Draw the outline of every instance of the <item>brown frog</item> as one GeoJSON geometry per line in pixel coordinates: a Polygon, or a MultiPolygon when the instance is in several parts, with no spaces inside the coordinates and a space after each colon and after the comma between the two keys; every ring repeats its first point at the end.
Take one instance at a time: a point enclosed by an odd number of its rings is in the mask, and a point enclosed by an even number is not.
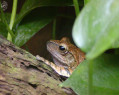
{"type": "Polygon", "coordinates": [[[65,37],[60,40],[51,40],[47,42],[47,50],[51,53],[54,63],[50,62],[39,56],[36,56],[38,60],[41,60],[42,61],[53,68],[57,73],[63,76],[69,77],[77,66],[85,59],[85,54],[78,48],[72,44],[70,42],[68,38],[65,37]]]}

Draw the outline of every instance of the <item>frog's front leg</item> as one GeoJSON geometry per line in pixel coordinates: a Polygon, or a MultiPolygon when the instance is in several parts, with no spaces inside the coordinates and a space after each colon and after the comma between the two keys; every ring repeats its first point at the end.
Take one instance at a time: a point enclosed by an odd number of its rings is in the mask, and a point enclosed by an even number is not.
{"type": "Polygon", "coordinates": [[[72,74],[73,71],[72,70],[68,68],[60,67],[55,64],[54,63],[47,60],[42,57],[41,58],[38,54],[36,57],[37,60],[42,61],[46,64],[50,66],[52,68],[60,75],[68,77],[72,74]]]}

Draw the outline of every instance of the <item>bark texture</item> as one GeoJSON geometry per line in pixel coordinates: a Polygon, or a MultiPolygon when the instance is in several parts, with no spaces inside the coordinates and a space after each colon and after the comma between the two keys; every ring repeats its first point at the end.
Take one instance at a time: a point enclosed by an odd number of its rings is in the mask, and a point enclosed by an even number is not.
{"type": "Polygon", "coordinates": [[[35,59],[37,58],[28,52],[24,50],[23,50],[16,46],[11,43],[4,38],[0,36],[0,95],[75,95],[74,93],[71,89],[67,88],[62,88],[58,85],[63,81],[61,77],[57,74],[48,66],[42,62],[40,62],[37,60],[35,59]]]}

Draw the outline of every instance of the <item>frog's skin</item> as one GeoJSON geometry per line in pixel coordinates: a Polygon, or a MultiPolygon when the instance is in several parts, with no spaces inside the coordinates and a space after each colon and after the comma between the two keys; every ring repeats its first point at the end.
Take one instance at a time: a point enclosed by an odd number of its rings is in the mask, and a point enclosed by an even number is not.
{"type": "Polygon", "coordinates": [[[47,42],[47,49],[50,53],[52,56],[54,63],[50,62],[39,56],[36,56],[38,60],[41,60],[42,61],[53,68],[57,73],[63,76],[69,77],[77,66],[85,59],[85,54],[78,48],[72,44],[70,42],[68,38],[64,37],[60,40],[51,40],[47,42]]]}

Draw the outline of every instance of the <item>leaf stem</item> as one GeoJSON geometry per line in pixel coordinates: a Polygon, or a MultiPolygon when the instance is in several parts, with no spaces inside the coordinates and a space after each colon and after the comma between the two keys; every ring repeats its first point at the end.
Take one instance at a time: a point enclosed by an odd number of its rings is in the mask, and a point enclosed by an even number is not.
{"type": "Polygon", "coordinates": [[[53,22],[53,27],[52,38],[55,39],[56,35],[56,17],[53,22]]]}
{"type": "Polygon", "coordinates": [[[14,33],[10,30],[7,22],[5,18],[5,16],[3,10],[1,6],[3,6],[1,4],[1,0],[0,1],[0,8],[1,14],[1,18],[4,24],[5,24],[8,31],[13,37],[14,35],[14,33]]]}
{"type": "Polygon", "coordinates": [[[78,0],[73,0],[74,5],[75,9],[76,16],[78,16],[79,12],[80,12],[79,7],[78,0]]]}
{"type": "MultiPolygon", "coordinates": [[[[15,20],[16,13],[17,7],[17,0],[13,0],[13,4],[11,17],[9,26],[10,30],[12,30],[15,20]]],[[[10,41],[12,41],[12,37],[10,33],[8,32],[7,40],[8,39],[10,41]]]]}
{"type": "Polygon", "coordinates": [[[89,95],[93,95],[93,64],[92,59],[90,62],[89,60],[89,64],[88,68],[89,66],[88,77],[89,77],[88,80],[88,87],[89,95]]]}

